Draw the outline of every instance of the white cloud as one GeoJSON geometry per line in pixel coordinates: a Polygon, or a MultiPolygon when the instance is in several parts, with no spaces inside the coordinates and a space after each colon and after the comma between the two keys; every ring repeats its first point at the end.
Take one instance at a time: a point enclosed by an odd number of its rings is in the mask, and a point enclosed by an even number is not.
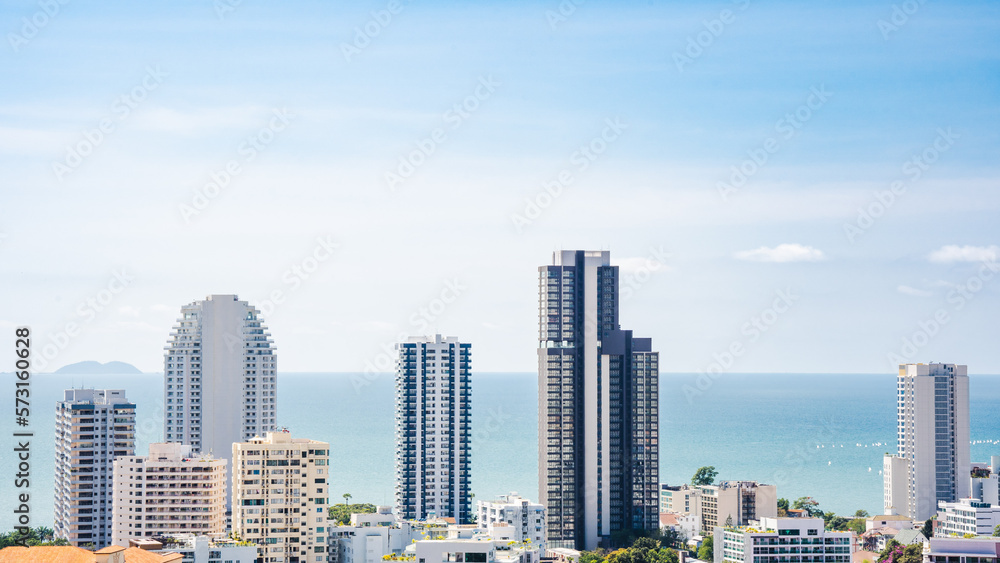
{"type": "Polygon", "coordinates": [[[897,286],[897,291],[902,294],[917,297],[928,297],[934,294],[930,291],[922,290],[914,288],[909,286],[903,285],[897,286]]]}
{"type": "Polygon", "coordinates": [[[965,262],[996,261],[1000,255],[1000,247],[993,245],[985,247],[969,246],[946,245],[928,255],[928,260],[932,262],[948,263],[955,262],[965,262]]]}
{"type": "Polygon", "coordinates": [[[781,244],[773,248],[761,247],[753,250],[741,251],[734,254],[735,258],[742,260],[762,262],[777,262],[820,261],[825,259],[825,255],[821,250],[811,247],[795,243],[787,244],[781,244]]]}

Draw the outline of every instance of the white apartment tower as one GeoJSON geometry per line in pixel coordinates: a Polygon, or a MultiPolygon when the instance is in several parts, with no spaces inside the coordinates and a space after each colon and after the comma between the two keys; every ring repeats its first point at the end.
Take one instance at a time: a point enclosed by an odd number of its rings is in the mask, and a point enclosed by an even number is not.
{"type": "Polygon", "coordinates": [[[477,524],[480,529],[489,531],[491,526],[499,524],[512,527],[514,532],[514,540],[521,542],[529,540],[534,547],[539,549],[540,553],[545,553],[546,545],[545,526],[546,518],[544,506],[521,497],[515,493],[501,496],[493,501],[478,501],[477,506],[477,524]]]}
{"type": "Polygon", "coordinates": [[[114,460],[114,478],[112,538],[113,545],[128,546],[130,539],[142,539],[175,534],[216,535],[225,533],[227,463],[225,459],[216,459],[206,454],[192,454],[191,446],[174,443],[150,443],[148,456],[124,456],[114,460]]]}
{"type": "Polygon", "coordinates": [[[398,355],[395,390],[396,414],[396,505],[403,519],[424,519],[432,512],[438,517],[454,517],[460,525],[471,521],[470,476],[471,456],[471,344],[459,342],[457,338],[438,335],[432,337],[410,337],[407,342],[397,344],[398,355]]]}
{"type": "Polygon", "coordinates": [[[54,525],[55,537],[65,539],[73,546],[98,549],[111,545],[113,463],[116,457],[134,455],[135,405],[129,402],[123,390],[72,389],[64,391],[64,399],[56,404],[55,442],[54,525]]]}
{"type": "Polygon", "coordinates": [[[936,513],[939,502],[951,502],[970,495],[970,444],[969,381],[966,365],[932,364],[900,364],[897,382],[897,429],[898,451],[896,456],[888,456],[884,463],[885,508],[886,514],[900,514],[916,520],[925,520],[936,513]],[[901,478],[905,468],[905,479],[901,478]]]}
{"type": "Polygon", "coordinates": [[[329,443],[293,437],[287,432],[268,432],[264,438],[258,437],[232,445],[233,467],[232,530],[240,539],[257,543],[264,563],[313,563],[327,561],[327,535],[326,528],[329,488],[329,443]]]}
{"type": "MultiPolygon", "coordinates": [[[[257,309],[233,295],[212,295],[184,306],[166,347],[164,373],[164,438],[166,442],[177,442],[190,445],[193,451],[207,453],[231,462],[232,445],[276,429],[276,364],[275,347],[257,309]]],[[[227,483],[227,491],[231,490],[231,483],[227,483]]],[[[226,502],[232,497],[227,493],[226,502]]]]}

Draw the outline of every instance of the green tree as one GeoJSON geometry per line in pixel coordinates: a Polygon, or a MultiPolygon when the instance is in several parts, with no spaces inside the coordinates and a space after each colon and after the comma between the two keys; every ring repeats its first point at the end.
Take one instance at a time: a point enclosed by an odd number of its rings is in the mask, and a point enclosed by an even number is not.
{"type": "Polygon", "coordinates": [[[855,532],[859,536],[866,531],[866,522],[865,518],[855,518],[848,521],[846,528],[851,530],[855,532]]]}
{"type": "Polygon", "coordinates": [[[993,535],[993,537],[1000,537],[1000,525],[997,525],[994,530],[993,535]]]}
{"type": "Polygon", "coordinates": [[[714,561],[714,541],[713,536],[709,535],[703,541],[701,546],[698,551],[698,559],[705,561],[714,561]]]}
{"type": "Polygon", "coordinates": [[[668,527],[663,530],[660,538],[661,546],[669,548],[677,547],[680,540],[680,533],[673,528],[668,527]]]}
{"type": "Polygon", "coordinates": [[[782,498],[777,499],[777,511],[779,517],[783,517],[787,516],[787,512],[790,507],[788,499],[782,498]]]}
{"type": "Polygon", "coordinates": [[[820,516],[822,512],[819,509],[819,503],[811,497],[800,497],[794,501],[792,508],[804,510],[810,517],[816,516],[820,516]]]}
{"type": "Polygon", "coordinates": [[[691,483],[692,485],[697,486],[712,485],[718,474],[714,466],[704,466],[697,469],[697,470],[692,478],[691,483]]]}
{"type": "Polygon", "coordinates": [[[858,510],[857,510],[854,516],[856,518],[866,518],[870,516],[870,515],[866,510],[860,509],[858,510]]]}
{"type": "Polygon", "coordinates": [[[335,520],[341,524],[349,524],[351,514],[375,513],[377,509],[375,505],[367,503],[353,504],[342,503],[328,507],[328,517],[335,520]]]}
{"type": "Polygon", "coordinates": [[[598,551],[582,551],[578,563],[604,563],[606,560],[604,556],[598,551]]]}
{"type": "Polygon", "coordinates": [[[646,549],[646,550],[659,548],[659,541],[650,537],[639,537],[632,543],[632,548],[637,549],[646,549]]]}
{"type": "Polygon", "coordinates": [[[919,542],[911,545],[904,546],[899,542],[895,540],[891,540],[886,545],[886,547],[880,554],[878,561],[881,563],[922,563],[923,557],[922,553],[923,549],[923,544],[919,542]]]}
{"type": "Polygon", "coordinates": [[[832,515],[829,519],[825,519],[827,524],[827,526],[830,530],[839,531],[844,531],[848,529],[847,527],[849,520],[843,517],[832,515]]]}
{"type": "Polygon", "coordinates": [[[933,535],[933,519],[927,519],[921,528],[921,533],[929,540],[933,535]]]}

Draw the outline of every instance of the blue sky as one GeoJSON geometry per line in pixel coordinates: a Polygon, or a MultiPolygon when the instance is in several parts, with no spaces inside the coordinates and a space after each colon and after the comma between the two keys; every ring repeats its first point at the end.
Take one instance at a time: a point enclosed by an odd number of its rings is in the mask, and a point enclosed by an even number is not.
{"type": "Polygon", "coordinates": [[[653,338],[664,371],[892,373],[893,360],[965,362],[973,373],[1000,373],[995,330],[1000,304],[998,212],[1000,208],[1000,6],[986,2],[767,2],[667,3],[519,2],[473,5],[438,2],[286,3],[241,2],[79,3],[1,4],[0,177],[0,330],[29,323],[44,364],[51,368],[82,360],[126,360],[146,371],[162,370],[162,348],[181,305],[213,293],[233,293],[265,308],[283,371],[359,371],[384,359],[386,347],[400,335],[435,330],[472,341],[477,371],[533,371],[537,333],[537,270],[559,248],[609,249],[630,285],[620,316],[624,327],[653,338]]]}

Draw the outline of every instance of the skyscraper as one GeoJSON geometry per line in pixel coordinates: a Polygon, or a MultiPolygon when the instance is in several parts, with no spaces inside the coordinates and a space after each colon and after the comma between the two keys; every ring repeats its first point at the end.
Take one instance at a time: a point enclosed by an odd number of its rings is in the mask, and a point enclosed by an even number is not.
{"type": "Polygon", "coordinates": [[[54,527],[55,537],[66,539],[71,545],[98,549],[111,545],[113,466],[115,457],[134,455],[135,405],[129,402],[123,390],[72,389],[64,391],[64,400],[56,404],[55,447],[54,527]]]}
{"type": "Polygon", "coordinates": [[[653,352],[649,338],[637,338],[619,328],[618,266],[611,266],[609,251],[562,251],[554,254],[553,265],[539,267],[540,310],[538,359],[539,387],[539,490],[542,504],[546,507],[548,546],[591,550],[609,543],[611,534],[620,530],[642,529],[653,530],[658,526],[658,353],[653,352]]]}
{"type": "MultiPolygon", "coordinates": [[[[231,463],[232,445],[276,429],[276,364],[275,347],[257,309],[233,295],[214,295],[184,306],[166,347],[164,373],[164,437],[166,442],[179,442],[191,446],[194,451],[207,453],[231,463]]],[[[227,503],[231,501],[231,475],[227,480],[227,503]]]]}
{"type": "Polygon", "coordinates": [[[938,501],[951,502],[970,495],[970,449],[969,382],[966,365],[932,364],[900,364],[897,381],[897,429],[898,451],[896,456],[886,456],[884,463],[885,508],[887,514],[899,514],[918,520],[925,520],[937,512],[938,501]]]}
{"type": "Polygon", "coordinates": [[[470,523],[472,514],[470,491],[471,446],[471,344],[459,342],[457,338],[438,335],[431,337],[410,337],[407,342],[397,344],[398,355],[395,390],[396,412],[396,501],[401,517],[408,519],[423,519],[432,512],[439,517],[454,517],[458,523],[470,523]]]}

